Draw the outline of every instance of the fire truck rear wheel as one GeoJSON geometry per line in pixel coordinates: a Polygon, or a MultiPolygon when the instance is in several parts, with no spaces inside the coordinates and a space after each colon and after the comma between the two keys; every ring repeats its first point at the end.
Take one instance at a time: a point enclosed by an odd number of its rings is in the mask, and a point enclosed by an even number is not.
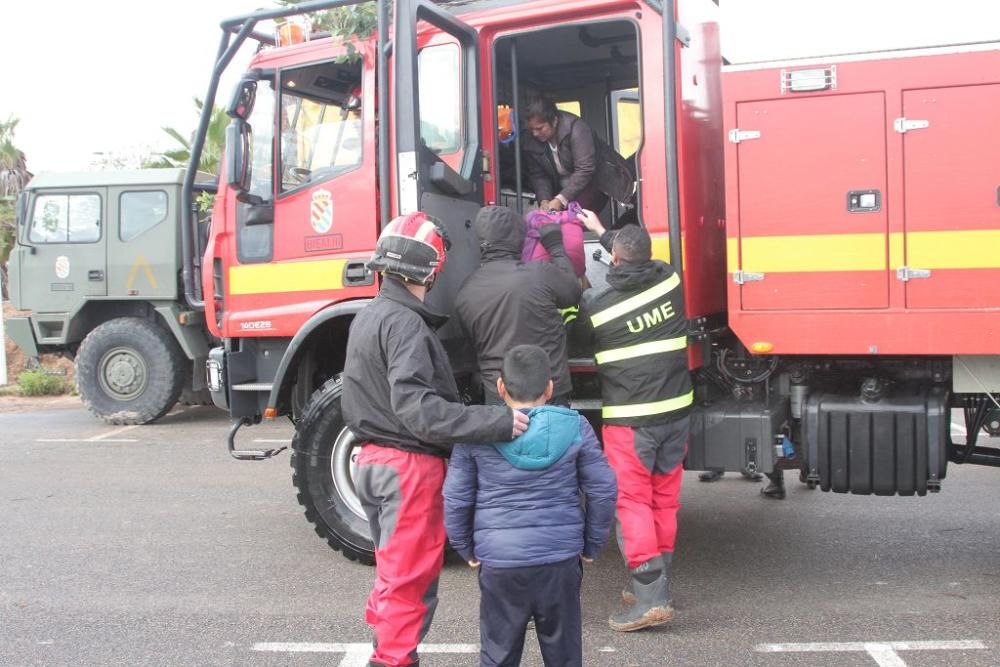
{"type": "Polygon", "coordinates": [[[84,405],[95,415],[107,423],[118,425],[148,424],[165,415],[177,402],[184,380],[183,354],[176,342],[166,330],[155,323],[141,318],[124,317],[107,321],[94,329],[83,339],[76,356],[76,383],[84,405]]]}
{"type": "Polygon", "coordinates": [[[374,564],[374,549],[367,520],[354,487],[353,477],[354,461],[358,448],[353,436],[346,427],[341,412],[341,384],[338,377],[330,380],[313,393],[297,425],[292,447],[291,463],[298,501],[304,507],[307,520],[314,525],[316,533],[347,558],[369,565],[374,564]]]}

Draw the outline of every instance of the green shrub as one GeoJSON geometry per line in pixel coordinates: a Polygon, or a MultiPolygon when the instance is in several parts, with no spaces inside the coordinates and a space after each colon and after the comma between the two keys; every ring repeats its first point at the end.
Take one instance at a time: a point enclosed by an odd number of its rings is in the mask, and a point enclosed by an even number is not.
{"type": "Polygon", "coordinates": [[[33,396],[58,395],[66,393],[67,389],[67,384],[65,380],[62,376],[49,374],[42,370],[23,371],[18,378],[18,382],[23,396],[33,396]]]}

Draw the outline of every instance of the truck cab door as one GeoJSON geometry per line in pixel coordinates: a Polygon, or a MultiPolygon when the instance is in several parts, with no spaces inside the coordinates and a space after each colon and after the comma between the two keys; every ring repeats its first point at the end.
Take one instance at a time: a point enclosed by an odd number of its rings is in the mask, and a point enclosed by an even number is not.
{"type": "MultiPolygon", "coordinates": [[[[482,180],[482,150],[480,120],[479,37],[476,30],[427,0],[397,0],[394,46],[394,103],[393,126],[395,130],[395,197],[397,214],[419,210],[443,220],[451,245],[446,265],[426,301],[432,309],[451,314],[459,287],[479,265],[479,249],[472,222],[483,203],[482,180]]],[[[438,331],[458,369],[475,360],[466,358],[467,352],[457,323],[453,321],[438,331]]]]}
{"type": "Polygon", "coordinates": [[[180,219],[178,195],[180,189],[172,185],[163,184],[128,188],[114,186],[109,188],[107,241],[108,251],[108,295],[118,298],[153,299],[177,299],[177,274],[180,264],[179,226],[176,221],[180,219]]]}
{"type": "MultiPolygon", "coordinates": [[[[106,296],[107,187],[96,187],[76,190],[39,190],[32,193],[24,223],[18,231],[18,244],[15,250],[19,276],[21,307],[39,313],[70,313],[79,309],[88,298],[106,296]]],[[[39,339],[59,337],[37,332],[39,339]]]]}

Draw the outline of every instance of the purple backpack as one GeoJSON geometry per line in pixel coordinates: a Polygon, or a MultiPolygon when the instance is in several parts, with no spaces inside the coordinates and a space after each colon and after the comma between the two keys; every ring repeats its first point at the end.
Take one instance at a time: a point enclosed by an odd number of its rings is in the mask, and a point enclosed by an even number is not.
{"type": "Polygon", "coordinates": [[[581,277],[585,274],[586,264],[584,246],[584,227],[576,215],[582,210],[578,202],[570,202],[567,210],[558,212],[547,212],[539,210],[534,210],[525,215],[527,231],[522,252],[522,262],[547,261],[551,257],[540,242],[539,229],[542,225],[553,223],[561,225],[564,246],[577,276],[581,277]]]}

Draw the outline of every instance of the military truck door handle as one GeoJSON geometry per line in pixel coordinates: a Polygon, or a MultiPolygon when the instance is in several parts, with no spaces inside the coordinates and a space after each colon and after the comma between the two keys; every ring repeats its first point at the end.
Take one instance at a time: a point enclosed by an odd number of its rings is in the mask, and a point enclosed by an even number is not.
{"type": "Polygon", "coordinates": [[[351,261],[346,264],[344,269],[343,282],[346,285],[356,286],[373,284],[374,280],[374,276],[373,272],[367,269],[364,261],[351,261]]]}
{"type": "Polygon", "coordinates": [[[88,272],[88,281],[104,281],[104,272],[100,270],[92,270],[88,272]]]}

